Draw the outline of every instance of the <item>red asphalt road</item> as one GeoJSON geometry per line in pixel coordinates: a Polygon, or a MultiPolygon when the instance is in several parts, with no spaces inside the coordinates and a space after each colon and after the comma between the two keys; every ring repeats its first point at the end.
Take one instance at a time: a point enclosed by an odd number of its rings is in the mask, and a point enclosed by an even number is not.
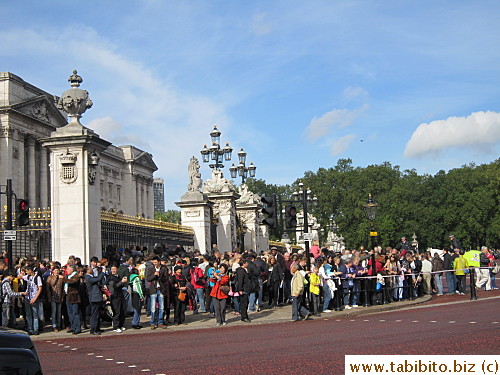
{"type": "Polygon", "coordinates": [[[261,374],[265,373],[284,374],[344,374],[344,355],[349,354],[401,354],[414,355],[437,354],[500,354],[500,297],[478,301],[444,305],[418,306],[414,308],[341,319],[323,317],[303,322],[224,327],[198,330],[170,331],[152,331],[144,329],[144,333],[129,336],[89,337],[36,341],[36,346],[45,374],[166,374],[261,374]]]}

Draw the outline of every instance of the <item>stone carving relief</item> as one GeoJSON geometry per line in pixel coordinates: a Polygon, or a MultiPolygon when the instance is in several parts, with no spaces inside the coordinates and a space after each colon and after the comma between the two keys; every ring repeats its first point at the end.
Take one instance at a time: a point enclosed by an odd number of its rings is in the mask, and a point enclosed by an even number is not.
{"type": "Polygon", "coordinates": [[[241,184],[238,188],[238,194],[240,194],[240,198],[237,201],[238,204],[256,204],[260,203],[260,198],[254,193],[248,190],[248,186],[245,184],[241,184]]]}
{"type": "Polygon", "coordinates": [[[188,187],[188,191],[191,192],[199,192],[202,187],[202,182],[200,170],[200,166],[199,162],[196,157],[193,156],[190,160],[190,162],[188,168],[188,172],[190,181],[188,187]]]}
{"type": "Polygon", "coordinates": [[[34,117],[40,120],[47,122],[49,122],[49,119],[48,110],[45,102],[39,102],[35,104],[30,108],[30,114],[34,117]]]}
{"type": "Polygon", "coordinates": [[[233,183],[229,180],[223,177],[222,171],[214,169],[212,173],[212,179],[209,179],[204,183],[203,190],[204,193],[210,193],[231,192],[235,192],[236,188],[233,183]]]}
{"type": "Polygon", "coordinates": [[[60,178],[63,183],[69,184],[74,183],[77,179],[78,175],[78,171],[76,166],[77,156],[69,152],[68,148],[64,153],[59,156],[60,164],[61,162],[60,178]]]}
{"type": "Polygon", "coordinates": [[[256,223],[257,216],[256,212],[252,210],[253,211],[239,211],[238,213],[239,221],[245,224],[256,223]]]}
{"type": "Polygon", "coordinates": [[[13,134],[13,129],[9,127],[3,126],[1,127],[0,128],[0,136],[5,137],[11,137],[13,134]]]}
{"type": "Polygon", "coordinates": [[[231,200],[221,200],[218,205],[218,211],[219,215],[230,215],[233,208],[231,202],[232,204],[231,200]]]}
{"type": "Polygon", "coordinates": [[[93,153],[89,155],[88,179],[90,185],[94,185],[97,175],[97,169],[99,162],[100,158],[95,151],[93,153]]]}

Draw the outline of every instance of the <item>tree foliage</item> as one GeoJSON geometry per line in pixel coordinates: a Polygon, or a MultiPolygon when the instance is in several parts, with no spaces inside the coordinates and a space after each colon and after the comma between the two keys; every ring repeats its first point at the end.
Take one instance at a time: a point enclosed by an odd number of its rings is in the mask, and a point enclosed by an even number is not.
{"type": "Polygon", "coordinates": [[[154,215],[154,219],[157,220],[163,221],[176,224],[181,224],[181,212],[177,210],[173,210],[171,209],[164,212],[155,212],[154,215]]]}
{"type": "Polygon", "coordinates": [[[449,244],[449,234],[453,233],[462,243],[465,248],[477,248],[482,245],[500,248],[500,158],[489,164],[479,165],[469,164],[446,172],[440,171],[434,175],[420,175],[414,170],[400,170],[399,166],[393,166],[390,162],[364,167],[353,167],[351,159],[340,159],[335,166],[328,168],[320,168],[317,172],[305,171],[304,176],[290,185],[281,186],[268,184],[263,180],[249,180],[249,189],[255,192],[268,195],[274,193],[288,199],[301,180],[318,198],[318,206],[311,209],[323,228],[328,224],[330,216],[334,216],[348,247],[368,246],[370,223],[366,218],[363,209],[369,193],[380,206],[377,215],[375,226],[379,234],[378,243],[383,246],[395,246],[403,235],[410,237],[414,232],[417,236],[421,248],[431,247],[440,248],[449,244]]]}

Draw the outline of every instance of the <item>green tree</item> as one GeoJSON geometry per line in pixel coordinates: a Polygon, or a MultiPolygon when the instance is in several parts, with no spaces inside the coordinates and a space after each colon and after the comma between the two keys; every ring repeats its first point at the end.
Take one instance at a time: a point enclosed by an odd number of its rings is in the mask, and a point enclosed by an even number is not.
{"type": "Polygon", "coordinates": [[[181,224],[181,212],[177,210],[175,210],[169,209],[171,210],[167,210],[164,212],[155,212],[154,215],[154,219],[156,220],[163,221],[176,224],[181,224]]]}

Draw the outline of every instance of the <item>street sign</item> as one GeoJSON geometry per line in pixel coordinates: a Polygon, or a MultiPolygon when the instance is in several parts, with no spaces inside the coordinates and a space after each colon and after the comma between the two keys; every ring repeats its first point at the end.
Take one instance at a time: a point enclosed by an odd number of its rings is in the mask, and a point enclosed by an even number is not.
{"type": "Polygon", "coordinates": [[[378,235],[378,233],[374,231],[371,231],[370,234],[371,237],[377,237],[378,235]]]}
{"type": "Polygon", "coordinates": [[[309,240],[309,241],[313,240],[313,233],[304,233],[303,236],[304,240],[309,240]]]}
{"type": "Polygon", "coordinates": [[[17,240],[16,230],[4,230],[4,241],[13,241],[17,240]]]}

